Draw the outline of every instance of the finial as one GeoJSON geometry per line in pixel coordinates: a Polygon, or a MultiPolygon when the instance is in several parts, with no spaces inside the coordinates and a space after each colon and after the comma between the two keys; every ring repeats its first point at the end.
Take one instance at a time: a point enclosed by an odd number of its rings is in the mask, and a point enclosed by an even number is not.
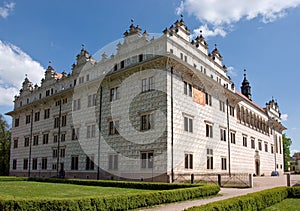
{"type": "Polygon", "coordinates": [[[135,22],[134,21],[133,17],[131,20],[131,23],[135,22]]]}
{"type": "Polygon", "coordinates": [[[215,48],[216,50],[217,48],[217,44],[214,44],[215,48]]]}
{"type": "Polygon", "coordinates": [[[82,43],[81,46],[82,46],[82,50],[84,50],[84,43],[82,43]]]}
{"type": "Polygon", "coordinates": [[[200,35],[202,35],[202,30],[200,30],[200,35]]]}
{"type": "Polygon", "coordinates": [[[180,17],[183,18],[183,14],[181,14],[180,17]]]}
{"type": "Polygon", "coordinates": [[[49,59],[48,63],[50,67],[51,64],[51,61],[49,59]]]}
{"type": "Polygon", "coordinates": [[[244,77],[246,77],[246,69],[244,69],[244,77]]]}
{"type": "Polygon", "coordinates": [[[25,74],[25,78],[27,78],[27,76],[29,75],[25,74]]]}

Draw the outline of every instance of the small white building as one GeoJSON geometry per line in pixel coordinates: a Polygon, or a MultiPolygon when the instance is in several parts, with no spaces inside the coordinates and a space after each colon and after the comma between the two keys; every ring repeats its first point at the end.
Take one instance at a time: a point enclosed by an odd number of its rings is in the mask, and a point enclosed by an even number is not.
{"type": "Polygon", "coordinates": [[[269,101],[264,109],[251,100],[251,88],[245,72],[240,93],[227,75],[226,66],[222,64],[222,58],[216,46],[210,54],[203,35],[197,37],[191,41],[189,30],[182,19],[164,30],[162,36],[150,38],[146,31],[142,34],[140,27],[132,25],[124,34],[124,39],[116,46],[117,52],[109,57],[104,52],[100,61],[95,61],[84,48],[80,51],[70,74],[58,74],[50,65],[47,70],[40,86],[34,85],[26,77],[19,95],[15,97],[14,110],[8,113],[13,119],[10,175],[42,177],[63,176],[70,178],[87,178],[166,181],[171,182],[181,179],[182,175],[198,174],[241,173],[252,173],[258,175],[270,175],[273,170],[283,173],[283,159],[282,132],[286,128],[281,124],[278,106],[274,100],[269,101]]]}

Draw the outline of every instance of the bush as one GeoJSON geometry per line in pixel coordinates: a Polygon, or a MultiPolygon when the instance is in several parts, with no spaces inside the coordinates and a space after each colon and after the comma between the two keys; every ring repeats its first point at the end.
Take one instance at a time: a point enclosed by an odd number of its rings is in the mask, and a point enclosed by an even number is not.
{"type": "Polygon", "coordinates": [[[3,181],[25,181],[29,178],[25,177],[21,177],[9,176],[0,176],[0,182],[3,181]]]}
{"type": "Polygon", "coordinates": [[[66,180],[56,179],[34,179],[30,178],[31,181],[68,183],[82,185],[92,185],[116,187],[137,188],[150,189],[148,191],[140,193],[118,194],[107,196],[101,196],[81,197],[61,199],[42,198],[34,199],[21,199],[10,197],[0,197],[0,210],[118,210],[137,209],[137,208],[150,206],[192,199],[200,198],[217,194],[221,189],[215,185],[207,185],[201,186],[182,184],[147,183],[137,182],[127,182],[105,181],[66,180]],[[167,190],[161,190],[164,186],[167,190]],[[159,190],[157,191],[150,191],[151,190],[159,190]]]}
{"type": "Polygon", "coordinates": [[[28,181],[44,182],[55,183],[76,184],[77,185],[96,186],[109,187],[130,188],[136,189],[155,190],[168,190],[182,188],[196,187],[200,185],[188,184],[164,183],[160,183],[140,182],[127,182],[123,181],[103,180],[87,180],[71,179],[67,179],[45,178],[28,178],[28,181]]]}
{"type": "Polygon", "coordinates": [[[215,202],[200,206],[188,209],[189,211],[204,210],[220,210],[218,211],[229,210],[262,210],[279,202],[280,202],[288,197],[289,193],[289,189],[285,187],[277,187],[279,188],[275,188],[245,195],[243,196],[236,197],[225,200],[215,202]]]}

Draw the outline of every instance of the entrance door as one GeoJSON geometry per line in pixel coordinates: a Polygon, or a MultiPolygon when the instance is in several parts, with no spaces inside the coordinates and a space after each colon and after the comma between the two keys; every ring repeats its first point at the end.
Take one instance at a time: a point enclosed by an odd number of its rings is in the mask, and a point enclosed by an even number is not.
{"type": "Polygon", "coordinates": [[[256,176],[260,176],[260,161],[259,160],[255,160],[255,170],[256,176]]]}

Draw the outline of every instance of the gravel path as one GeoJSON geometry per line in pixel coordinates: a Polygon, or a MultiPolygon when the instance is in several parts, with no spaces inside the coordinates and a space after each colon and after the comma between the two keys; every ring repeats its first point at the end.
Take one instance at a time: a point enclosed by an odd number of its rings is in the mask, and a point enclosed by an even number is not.
{"type": "MultiPolygon", "coordinates": [[[[221,188],[220,195],[215,197],[204,199],[200,199],[194,200],[175,203],[156,206],[155,207],[139,209],[139,210],[152,211],[180,211],[190,207],[197,206],[208,203],[221,200],[230,198],[243,195],[250,193],[257,192],[263,190],[281,186],[286,186],[286,175],[282,175],[284,176],[276,177],[262,177],[254,178],[254,187],[252,188],[245,188],[241,189],[235,188],[221,188]]],[[[292,185],[296,183],[300,182],[300,176],[295,179],[295,177],[292,184],[292,185]]]]}

